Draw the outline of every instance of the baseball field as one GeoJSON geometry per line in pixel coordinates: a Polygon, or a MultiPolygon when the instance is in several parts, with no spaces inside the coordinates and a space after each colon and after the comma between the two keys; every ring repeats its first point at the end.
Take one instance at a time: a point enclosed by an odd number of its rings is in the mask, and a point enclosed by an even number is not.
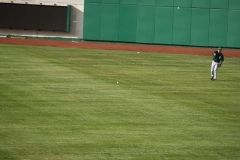
{"type": "Polygon", "coordinates": [[[223,65],[219,70],[218,81],[210,81],[210,72],[211,56],[158,53],[146,53],[131,51],[115,51],[53,47],[40,47],[0,44],[0,160],[7,160],[240,160],[240,58],[226,57],[223,65]]]}

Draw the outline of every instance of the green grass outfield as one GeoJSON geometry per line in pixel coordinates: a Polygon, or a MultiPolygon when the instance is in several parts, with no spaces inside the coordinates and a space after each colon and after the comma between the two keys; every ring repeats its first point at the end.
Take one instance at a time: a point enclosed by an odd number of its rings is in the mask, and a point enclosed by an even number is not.
{"type": "Polygon", "coordinates": [[[218,81],[210,81],[210,69],[211,57],[152,53],[143,53],[116,51],[69,49],[49,47],[34,47],[7,45],[0,45],[0,160],[7,160],[240,160],[240,58],[226,58],[223,66],[219,71],[218,81]]]}

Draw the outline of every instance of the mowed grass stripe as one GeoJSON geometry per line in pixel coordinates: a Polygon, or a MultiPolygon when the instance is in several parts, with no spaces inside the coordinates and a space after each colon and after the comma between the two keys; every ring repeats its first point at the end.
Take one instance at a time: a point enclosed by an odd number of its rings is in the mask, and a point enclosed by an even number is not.
{"type": "Polygon", "coordinates": [[[209,80],[209,72],[211,58],[198,56],[146,53],[94,50],[71,49],[44,47],[31,47],[8,45],[0,45],[0,146],[0,156],[4,159],[29,159],[33,160],[52,159],[82,159],[86,160],[105,159],[182,159],[236,159],[240,157],[239,149],[240,115],[239,103],[240,81],[240,59],[226,58],[224,65],[219,71],[219,80],[213,82],[209,80]]]}

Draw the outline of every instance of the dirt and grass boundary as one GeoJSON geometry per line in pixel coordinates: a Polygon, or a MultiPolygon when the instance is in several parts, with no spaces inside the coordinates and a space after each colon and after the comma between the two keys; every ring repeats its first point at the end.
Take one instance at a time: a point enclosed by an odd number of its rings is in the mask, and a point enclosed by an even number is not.
{"type": "MultiPolygon", "coordinates": [[[[211,54],[216,48],[193,47],[183,46],[179,46],[157,45],[144,44],[124,43],[119,43],[103,42],[81,41],[61,41],[55,40],[37,39],[15,38],[0,38],[0,44],[13,44],[18,45],[39,46],[50,46],[55,47],[74,48],[93,49],[114,50],[134,51],[139,52],[155,52],[164,53],[185,54],[198,55],[207,56],[211,56],[211,54]]],[[[240,58],[240,49],[234,49],[224,48],[223,52],[226,57],[236,57],[240,58]]]]}

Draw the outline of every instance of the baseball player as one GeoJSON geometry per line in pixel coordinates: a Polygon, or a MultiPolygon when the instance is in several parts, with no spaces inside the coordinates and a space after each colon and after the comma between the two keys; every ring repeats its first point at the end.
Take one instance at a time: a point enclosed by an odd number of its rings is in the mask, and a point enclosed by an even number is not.
{"type": "Polygon", "coordinates": [[[211,67],[211,80],[216,80],[217,78],[217,69],[222,66],[222,64],[224,60],[224,56],[222,52],[222,48],[218,48],[218,50],[213,52],[213,57],[211,67]]]}

